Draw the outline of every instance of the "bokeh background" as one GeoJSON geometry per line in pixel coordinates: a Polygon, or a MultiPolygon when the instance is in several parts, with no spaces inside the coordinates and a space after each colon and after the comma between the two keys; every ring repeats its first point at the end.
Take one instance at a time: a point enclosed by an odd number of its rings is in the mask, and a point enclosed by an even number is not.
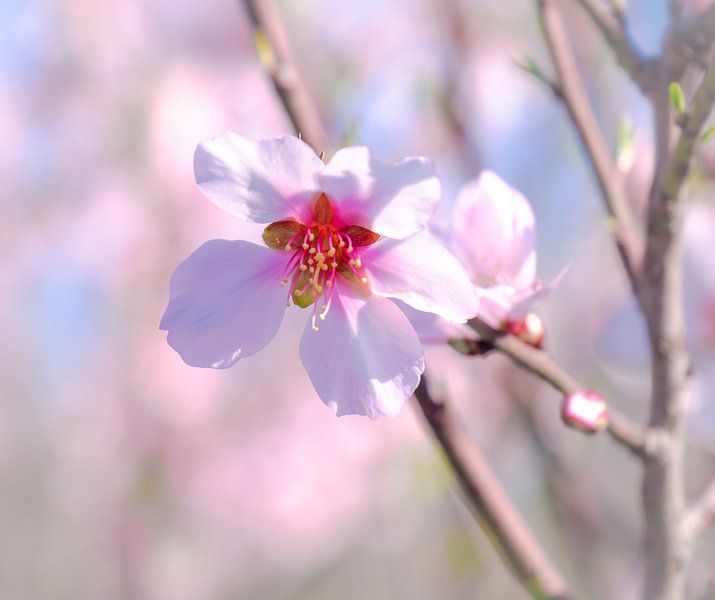
{"type": "MultiPolygon", "coordinates": [[[[167,300],[169,274],[205,239],[257,236],[255,229],[228,217],[198,193],[193,180],[192,154],[197,142],[229,130],[257,139],[290,132],[289,123],[257,61],[247,18],[236,0],[201,3],[188,0],[6,0],[0,4],[0,589],[0,598],[14,600],[124,600],[525,598],[467,510],[414,404],[393,419],[336,418],[316,397],[298,360],[298,342],[305,317],[294,307],[268,349],[224,372],[188,368],[168,346],[158,324],[167,300]]],[[[300,0],[279,2],[300,66],[335,143],[367,143],[385,161],[420,153],[435,158],[446,194],[438,218],[447,221],[458,186],[488,167],[529,196],[539,223],[539,274],[547,281],[568,264],[568,276],[542,310],[550,351],[580,379],[602,391],[616,407],[640,419],[647,413],[648,381],[645,336],[612,247],[597,190],[563,110],[536,79],[514,65],[527,56],[551,72],[531,1],[300,0]]],[[[580,598],[631,598],[638,591],[640,564],[640,476],[637,463],[603,436],[589,438],[562,427],[556,393],[496,356],[468,360],[445,348],[432,348],[427,359],[433,382],[448,394],[503,483],[580,598]]],[[[688,466],[690,488],[698,490],[715,467],[715,205],[712,200],[715,144],[702,150],[687,187],[686,298],[695,371],[688,466]]],[[[618,159],[633,197],[642,203],[653,166],[649,108],[617,67],[582,14],[568,5],[567,20],[587,88],[614,152],[619,122],[634,132],[633,146],[618,159]]],[[[668,16],[665,0],[630,0],[627,15],[634,41],[645,52],[658,51],[668,16]]],[[[715,545],[712,535],[705,540],[690,575],[692,598],[714,597],[715,545]]],[[[689,2],[694,12],[708,3],[689,2]]]]}

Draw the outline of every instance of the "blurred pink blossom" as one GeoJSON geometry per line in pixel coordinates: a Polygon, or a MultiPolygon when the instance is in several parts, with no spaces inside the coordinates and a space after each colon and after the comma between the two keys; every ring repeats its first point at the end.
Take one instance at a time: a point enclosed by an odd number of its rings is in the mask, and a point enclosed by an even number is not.
{"type": "MultiPolygon", "coordinates": [[[[522,321],[528,313],[550,294],[560,281],[562,274],[558,275],[549,285],[543,286],[536,278],[536,227],[534,214],[526,198],[492,172],[485,171],[477,178],[465,184],[458,193],[451,232],[439,234],[451,248],[467,269],[480,300],[478,315],[493,327],[503,329],[510,323],[522,321]]],[[[446,323],[430,315],[424,315],[408,310],[408,314],[424,343],[445,343],[449,338],[461,337],[474,338],[475,334],[466,327],[446,323]]]]}

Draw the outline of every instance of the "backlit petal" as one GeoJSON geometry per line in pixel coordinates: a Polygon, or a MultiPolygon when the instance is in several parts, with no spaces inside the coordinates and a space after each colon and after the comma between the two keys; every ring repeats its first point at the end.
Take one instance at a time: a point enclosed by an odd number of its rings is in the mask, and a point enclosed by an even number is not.
{"type": "Polygon", "coordinates": [[[477,314],[478,300],[474,287],[459,261],[440,244],[424,235],[416,235],[404,240],[384,239],[363,250],[360,256],[367,272],[370,285],[374,292],[387,297],[398,298],[418,310],[435,313],[452,322],[462,323],[477,314]]]}
{"type": "Polygon", "coordinates": [[[376,160],[367,147],[355,147],[342,148],[332,158],[319,178],[322,190],[336,203],[340,217],[346,224],[363,226],[383,236],[399,239],[405,238],[423,229],[439,202],[441,189],[431,161],[423,157],[412,157],[387,165],[376,160]]]}
{"type": "Polygon", "coordinates": [[[407,317],[415,330],[422,344],[431,345],[440,345],[448,343],[452,339],[465,339],[474,340],[478,339],[476,332],[466,324],[458,324],[447,321],[433,313],[419,311],[399,300],[394,300],[395,303],[407,317]]]}
{"type": "Polygon", "coordinates": [[[204,194],[221,208],[240,219],[261,223],[268,223],[288,218],[303,220],[309,218],[313,203],[319,193],[317,176],[325,167],[310,147],[296,137],[288,136],[254,142],[233,133],[228,133],[198,145],[194,157],[194,167],[197,184],[204,194]]]}
{"type": "Polygon", "coordinates": [[[241,358],[254,354],[266,346],[274,337],[280,325],[286,306],[286,290],[279,285],[286,260],[284,253],[242,241],[212,240],[205,243],[177,268],[170,281],[170,300],[159,327],[168,331],[168,341],[188,365],[202,367],[227,368],[241,358]]]}
{"type": "Polygon", "coordinates": [[[399,413],[406,399],[412,395],[424,370],[423,352],[417,336],[405,315],[391,301],[376,295],[362,296],[347,283],[340,283],[333,299],[331,308],[324,321],[319,321],[319,331],[313,332],[309,321],[300,344],[301,359],[321,400],[339,416],[351,414],[366,415],[373,419],[383,416],[393,416],[399,413]]]}
{"type": "Polygon", "coordinates": [[[507,285],[517,288],[528,288],[534,283],[536,263],[536,228],[534,214],[526,198],[493,173],[485,171],[476,179],[464,185],[459,192],[455,206],[455,230],[457,238],[456,250],[468,269],[475,283],[482,286],[507,285]]]}

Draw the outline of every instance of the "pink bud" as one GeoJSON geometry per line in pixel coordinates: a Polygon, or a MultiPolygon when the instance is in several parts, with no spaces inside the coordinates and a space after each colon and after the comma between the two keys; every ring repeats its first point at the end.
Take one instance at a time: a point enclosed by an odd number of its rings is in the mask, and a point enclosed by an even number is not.
{"type": "Polygon", "coordinates": [[[530,312],[520,319],[506,319],[504,326],[505,330],[510,334],[520,339],[524,342],[534,347],[538,348],[542,348],[545,335],[545,330],[541,320],[534,312],[530,312]]]}
{"type": "Polygon", "coordinates": [[[608,425],[608,408],[603,398],[596,392],[588,390],[583,390],[565,396],[562,404],[561,415],[563,422],[568,426],[589,433],[594,433],[603,429],[608,425]]]}

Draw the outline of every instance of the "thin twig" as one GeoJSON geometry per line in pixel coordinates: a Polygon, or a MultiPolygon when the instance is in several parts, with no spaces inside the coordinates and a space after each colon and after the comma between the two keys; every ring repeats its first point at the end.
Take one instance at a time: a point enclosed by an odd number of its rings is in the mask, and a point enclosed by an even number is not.
{"type": "Polygon", "coordinates": [[[550,562],[545,553],[502,488],[479,449],[463,431],[443,399],[435,399],[430,394],[425,376],[423,376],[415,396],[429,425],[434,433],[457,476],[464,492],[490,538],[527,591],[536,599],[547,600],[565,600],[569,598],[563,578],[550,562]]]}
{"type": "Polygon", "coordinates": [[[710,65],[701,83],[693,97],[688,113],[685,115],[681,133],[674,150],[663,181],[661,193],[661,201],[666,202],[676,199],[687,174],[689,170],[689,164],[695,145],[715,102],[715,56],[710,65]]]}
{"type": "MultiPolygon", "coordinates": [[[[548,383],[564,395],[584,390],[585,386],[580,383],[557,363],[548,354],[525,343],[515,337],[496,330],[477,317],[468,323],[480,336],[484,340],[488,341],[495,349],[504,354],[517,364],[548,383]]],[[[649,436],[643,428],[633,422],[629,418],[609,407],[609,419],[607,430],[615,440],[635,454],[641,456],[655,452],[657,439],[649,436]]]]}
{"type": "Polygon", "coordinates": [[[302,81],[294,62],[289,40],[276,6],[273,0],[244,0],[244,4],[253,25],[262,65],[270,77],[295,130],[318,154],[329,149],[328,138],[323,127],[317,110],[302,81]]]}
{"type": "Polygon", "coordinates": [[[695,539],[705,531],[715,520],[715,478],[708,485],[698,498],[688,509],[683,520],[684,535],[689,539],[695,539]]]}
{"type": "Polygon", "coordinates": [[[617,62],[630,76],[633,81],[644,91],[648,90],[649,80],[649,61],[643,58],[633,45],[628,40],[622,19],[616,14],[610,11],[602,4],[594,0],[576,0],[592,20],[614,52],[617,62]]]}
{"type": "Polygon", "coordinates": [[[640,230],[635,226],[622,180],[590,106],[585,92],[582,86],[558,6],[551,0],[536,0],[543,31],[555,68],[560,96],[579,135],[595,174],[604,199],[617,249],[633,290],[637,290],[637,279],[638,263],[642,250],[640,230]]]}

